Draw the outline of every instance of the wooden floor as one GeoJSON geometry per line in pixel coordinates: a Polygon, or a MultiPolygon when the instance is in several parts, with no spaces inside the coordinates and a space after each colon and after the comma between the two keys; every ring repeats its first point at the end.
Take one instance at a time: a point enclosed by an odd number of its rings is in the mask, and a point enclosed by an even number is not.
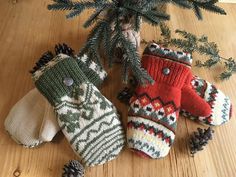
{"type": "MultiPolygon", "coordinates": [[[[1,0],[0,5],[0,89],[0,177],[12,177],[15,170],[21,171],[21,177],[59,177],[62,171],[61,169],[68,160],[76,158],[69,145],[61,133],[56,136],[52,143],[45,144],[35,149],[26,149],[16,144],[4,130],[4,120],[12,106],[31,89],[35,86],[32,83],[29,71],[35,62],[44,51],[52,49],[55,43],[61,42],[65,42],[72,46],[77,50],[82,46],[86,39],[88,31],[82,28],[82,23],[89,14],[89,12],[84,13],[82,17],[71,20],[66,20],[63,13],[54,12],[56,13],[49,12],[46,7],[50,0],[18,0],[18,3],[12,5],[11,0],[1,0]]],[[[194,157],[191,157],[187,148],[187,142],[189,135],[201,125],[181,117],[178,123],[177,137],[173,147],[170,153],[166,158],[158,160],[153,160],[143,159],[133,154],[126,148],[124,150],[117,159],[102,166],[86,169],[86,177],[236,177],[236,117],[234,113],[232,120],[227,124],[223,126],[215,128],[214,140],[201,152],[194,157]]],[[[226,57],[232,56],[236,58],[236,4],[222,4],[229,16],[219,16],[214,14],[204,13],[204,21],[197,21],[192,11],[184,10],[172,6],[168,7],[168,12],[172,15],[169,23],[172,29],[184,29],[197,34],[205,34],[209,36],[210,40],[217,42],[221,49],[221,54],[226,57]]],[[[127,120],[127,107],[119,102],[116,98],[117,91],[124,87],[119,80],[119,74],[120,66],[116,66],[108,70],[109,78],[104,84],[102,90],[105,96],[111,100],[123,114],[122,120],[125,127],[127,120]]],[[[193,67],[194,73],[210,81],[215,84],[231,98],[234,105],[236,105],[236,76],[232,77],[229,81],[223,82],[215,79],[224,68],[218,67],[210,71],[193,67]]],[[[158,29],[145,24],[142,28],[142,38],[148,40],[158,39],[159,34],[158,29]]]]}

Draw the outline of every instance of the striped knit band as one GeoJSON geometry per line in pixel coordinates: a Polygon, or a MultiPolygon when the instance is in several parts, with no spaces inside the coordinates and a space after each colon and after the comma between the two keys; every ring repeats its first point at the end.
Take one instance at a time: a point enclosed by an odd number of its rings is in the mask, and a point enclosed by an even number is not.
{"type": "Polygon", "coordinates": [[[167,128],[150,120],[142,118],[143,117],[134,116],[130,116],[128,117],[127,138],[129,148],[133,149],[137,151],[145,153],[147,155],[152,158],[158,158],[163,157],[167,155],[174,140],[175,136],[174,132],[171,131],[167,128]]]}
{"type": "Polygon", "coordinates": [[[36,87],[38,88],[41,93],[45,96],[52,105],[54,105],[59,102],[60,102],[60,98],[71,93],[73,89],[74,89],[72,85],[78,85],[82,83],[88,79],[86,77],[79,67],[76,60],[63,54],[59,54],[61,55],[58,55],[44,66],[42,67],[33,74],[33,79],[35,82],[36,87]]]}
{"type": "Polygon", "coordinates": [[[171,49],[164,48],[155,43],[150,43],[145,49],[143,54],[146,55],[144,54],[152,55],[167,59],[175,61],[186,65],[191,66],[192,64],[192,58],[191,54],[183,52],[171,50],[171,49]]]}

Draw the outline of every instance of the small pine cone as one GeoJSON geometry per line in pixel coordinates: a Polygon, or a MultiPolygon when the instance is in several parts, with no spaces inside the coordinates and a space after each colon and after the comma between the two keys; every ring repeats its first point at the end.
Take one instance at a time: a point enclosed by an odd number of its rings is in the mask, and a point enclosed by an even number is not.
{"type": "Polygon", "coordinates": [[[211,128],[210,126],[208,129],[203,129],[199,128],[198,127],[197,132],[194,132],[190,139],[189,143],[190,151],[191,155],[193,155],[197,152],[203,150],[203,146],[206,146],[207,145],[209,140],[212,140],[212,135],[214,132],[211,128]]]}
{"type": "Polygon", "coordinates": [[[123,90],[118,93],[117,98],[117,99],[126,104],[129,104],[129,101],[133,94],[131,90],[127,87],[126,86],[123,90]]]}
{"type": "Polygon", "coordinates": [[[35,65],[34,68],[29,72],[32,74],[42,67],[43,66],[54,58],[54,56],[52,52],[50,51],[48,51],[44,53],[35,65]]]}
{"type": "Polygon", "coordinates": [[[83,177],[84,175],[84,168],[80,162],[76,160],[71,160],[68,164],[64,165],[62,177],[83,177]]]}
{"type": "Polygon", "coordinates": [[[65,43],[61,44],[60,43],[56,45],[55,46],[55,51],[56,55],[60,54],[64,54],[68,55],[72,57],[74,56],[74,50],[66,44],[65,43]]]}

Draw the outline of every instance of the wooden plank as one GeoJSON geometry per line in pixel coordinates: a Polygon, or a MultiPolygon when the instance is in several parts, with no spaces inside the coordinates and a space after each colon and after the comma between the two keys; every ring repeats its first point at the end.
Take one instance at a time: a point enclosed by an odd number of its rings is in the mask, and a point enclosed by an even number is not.
{"type": "MultiPolygon", "coordinates": [[[[46,9],[46,5],[50,2],[48,0],[34,1],[27,1],[19,0],[16,4],[12,4],[11,1],[0,1],[0,44],[1,48],[0,57],[0,81],[1,85],[0,100],[0,155],[1,159],[0,164],[1,169],[0,176],[5,177],[12,177],[15,170],[21,171],[21,177],[53,177],[60,176],[62,167],[68,160],[76,158],[70,147],[61,133],[56,136],[53,142],[45,144],[35,149],[27,149],[20,146],[15,143],[4,130],[3,122],[12,106],[33,87],[29,72],[35,62],[43,52],[53,48],[54,44],[60,42],[66,42],[77,50],[82,46],[85,41],[88,34],[88,30],[83,29],[81,25],[89,15],[89,12],[84,13],[82,17],[71,20],[66,20],[63,12],[51,12],[46,9]]],[[[227,124],[223,126],[215,128],[216,132],[213,141],[208,145],[204,151],[198,154],[193,158],[189,156],[187,145],[187,141],[189,134],[195,130],[199,125],[191,121],[181,117],[178,123],[177,137],[174,145],[170,153],[166,158],[155,160],[143,159],[133,154],[126,148],[117,159],[104,165],[87,169],[86,173],[86,177],[129,177],[133,176],[138,177],[161,177],[165,176],[178,177],[234,177],[236,170],[236,140],[235,136],[236,132],[236,122],[234,113],[232,120],[227,124]]],[[[171,16],[171,20],[169,24],[173,30],[179,28],[198,34],[205,34],[209,36],[210,40],[216,41],[221,49],[221,54],[227,57],[231,56],[236,58],[236,36],[235,32],[236,26],[236,15],[235,11],[236,5],[230,4],[222,4],[229,16],[220,16],[213,14],[204,12],[204,21],[197,21],[192,11],[186,10],[171,6],[167,9],[171,16]]],[[[122,121],[125,128],[127,120],[127,107],[116,100],[116,92],[125,86],[121,84],[119,73],[121,69],[118,64],[111,69],[107,69],[109,76],[102,87],[102,91],[107,98],[111,100],[122,113],[122,121]]],[[[229,81],[223,82],[215,79],[224,68],[218,67],[210,71],[194,67],[193,72],[213,83],[231,97],[233,104],[236,105],[236,95],[235,90],[236,78],[234,75],[229,81]]],[[[144,24],[142,27],[142,38],[147,40],[158,39],[159,33],[157,28],[144,24]]]]}

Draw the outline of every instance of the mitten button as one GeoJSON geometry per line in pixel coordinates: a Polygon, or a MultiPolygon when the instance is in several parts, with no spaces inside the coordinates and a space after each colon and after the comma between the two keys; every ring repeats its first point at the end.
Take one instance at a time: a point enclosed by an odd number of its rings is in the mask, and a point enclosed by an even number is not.
{"type": "Polygon", "coordinates": [[[168,68],[164,68],[162,71],[164,75],[168,75],[170,73],[170,69],[168,68]]]}
{"type": "Polygon", "coordinates": [[[68,77],[67,77],[65,78],[64,78],[63,82],[66,86],[70,86],[73,85],[74,82],[72,78],[68,77]]]}

